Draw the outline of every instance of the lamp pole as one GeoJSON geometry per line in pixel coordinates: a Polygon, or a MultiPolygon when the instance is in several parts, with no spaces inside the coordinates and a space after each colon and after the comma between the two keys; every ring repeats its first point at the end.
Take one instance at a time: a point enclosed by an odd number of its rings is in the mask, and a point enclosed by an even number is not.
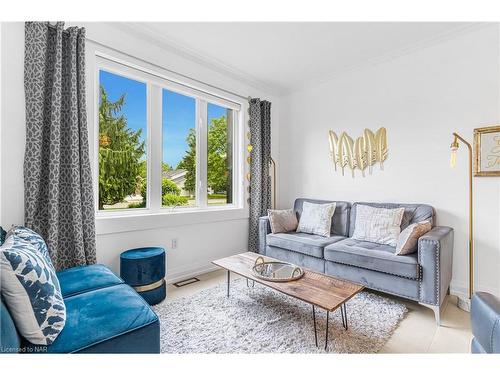
{"type": "MultiPolygon", "coordinates": [[[[474,289],[474,266],[473,257],[474,253],[473,246],[473,153],[471,144],[458,134],[454,132],[453,134],[454,138],[453,142],[451,146],[452,153],[455,152],[455,154],[459,146],[458,141],[460,141],[467,146],[469,155],[468,171],[469,173],[468,177],[469,179],[469,239],[468,243],[469,251],[469,295],[468,293],[469,301],[461,301],[459,297],[458,303],[459,307],[465,310],[469,311],[470,307],[470,302],[474,289]]],[[[452,164],[454,163],[453,156],[452,157],[452,164]]]]}

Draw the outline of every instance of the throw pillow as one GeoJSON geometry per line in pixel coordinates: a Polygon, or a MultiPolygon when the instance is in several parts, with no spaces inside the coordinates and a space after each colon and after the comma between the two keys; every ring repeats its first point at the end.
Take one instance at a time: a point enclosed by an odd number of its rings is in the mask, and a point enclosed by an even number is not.
{"type": "Polygon", "coordinates": [[[433,228],[429,221],[424,221],[417,223],[413,223],[403,230],[399,236],[397,243],[395,255],[407,255],[413,253],[417,251],[417,247],[418,239],[433,228]]]}
{"type": "Polygon", "coordinates": [[[18,236],[13,229],[9,234],[4,243],[0,248],[0,259],[1,293],[21,335],[31,343],[39,345],[50,345],[57,337],[64,327],[66,318],[66,310],[62,296],[59,282],[54,268],[47,253],[41,252],[38,246],[42,246],[37,239],[18,236]]]}
{"type": "Polygon", "coordinates": [[[393,209],[375,207],[363,205],[357,205],[355,223],[355,228],[352,237],[357,240],[365,241],[388,245],[396,247],[398,238],[401,231],[400,227],[404,212],[404,207],[393,209]]]}
{"type": "Polygon", "coordinates": [[[286,210],[268,210],[268,215],[270,223],[272,233],[283,233],[297,230],[298,221],[295,213],[293,209],[288,209],[286,210]]]}
{"type": "Polygon", "coordinates": [[[331,233],[331,222],[336,206],[336,202],[325,204],[316,204],[308,202],[304,202],[297,230],[297,232],[309,233],[310,234],[315,234],[326,237],[330,237],[331,233]]]}
{"type": "Polygon", "coordinates": [[[18,239],[31,244],[34,245],[43,256],[46,257],[49,264],[52,265],[52,262],[49,255],[48,248],[44,239],[36,232],[26,227],[22,226],[16,226],[9,230],[9,235],[15,235],[18,239]]]}

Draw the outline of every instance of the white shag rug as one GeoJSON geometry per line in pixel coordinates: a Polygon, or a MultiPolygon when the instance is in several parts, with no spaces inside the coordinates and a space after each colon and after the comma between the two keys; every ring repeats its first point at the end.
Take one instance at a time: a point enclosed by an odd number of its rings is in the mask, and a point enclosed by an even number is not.
{"type": "MultiPolygon", "coordinates": [[[[161,321],[161,353],[324,353],[326,312],[316,307],[316,317],[319,349],[315,347],[312,311],[311,305],[258,284],[248,288],[244,279],[231,280],[230,297],[226,297],[226,284],[222,283],[215,287],[201,291],[194,295],[171,300],[167,299],[160,304],[153,307],[161,321]]],[[[404,304],[379,295],[363,291],[346,303],[349,328],[346,332],[342,327],[340,310],[330,313],[329,330],[329,345],[326,352],[337,353],[376,353],[383,347],[408,311],[404,304]]]]}

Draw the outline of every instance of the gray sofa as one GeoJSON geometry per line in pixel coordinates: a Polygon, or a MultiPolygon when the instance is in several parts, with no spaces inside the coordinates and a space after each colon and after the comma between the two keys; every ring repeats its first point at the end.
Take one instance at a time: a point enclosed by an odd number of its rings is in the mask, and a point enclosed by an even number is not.
{"type": "MultiPolygon", "coordinates": [[[[369,288],[416,301],[434,311],[437,323],[440,324],[440,308],[448,291],[452,273],[453,228],[433,225],[433,229],[418,240],[418,251],[410,255],[400,256],[394,254],[396,248],[385,245],[351,239],[354,231],[356,208],[360,204],[378,207],[393,208],[404,207],[405,211],[401,227],[403,229],[412,223],[428,220],[434,225],[435,219],[435,212],[432,206],[420,204],[366,203],[362,202],[354,203],[336,201],[336,208],[332,219],[331,236],[327,238],[316,235],[292,232],[272,234],[268,217],[261,217],[259,223],[259,248],[261,253],[271,257],[297,264],[309,269],[362,284],[369,288]]],[[[294,210],[299,220],[304,201],[315,203],[328,203],[332,201],[299,198],[294,202],[294,210]]]]}

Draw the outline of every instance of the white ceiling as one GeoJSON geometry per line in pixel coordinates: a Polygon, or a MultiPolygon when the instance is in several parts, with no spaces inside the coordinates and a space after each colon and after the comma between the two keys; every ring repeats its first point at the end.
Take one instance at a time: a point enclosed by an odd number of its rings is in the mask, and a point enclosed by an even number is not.
{"type": "Polygon", "coordinates": [[[473,23],[402,23],[388,22],[374,23],[352,22],[336,23],[136,23],[128,25],[145,36],[198,61],[275,95],[283,95],[311,84],[320,82],[342,72],[364,64],[373,64],[449,37],[455,34],[480,26],[473,23]]]}

